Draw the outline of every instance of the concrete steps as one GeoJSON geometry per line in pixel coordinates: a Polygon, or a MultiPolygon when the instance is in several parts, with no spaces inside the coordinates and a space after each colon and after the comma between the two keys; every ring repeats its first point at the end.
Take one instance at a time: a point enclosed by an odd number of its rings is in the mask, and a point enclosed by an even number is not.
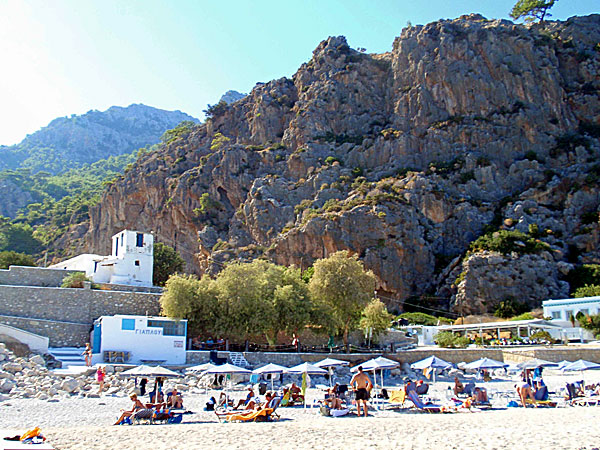
{"type": "Polygon", "coordinates": [[[62,362],[63,369],[69,366],[85,366],[85,359],[82,353],[84,352],[84,348],[68,347],[61,348],[49,348],[48,351],[54,358],[62,362]]]}

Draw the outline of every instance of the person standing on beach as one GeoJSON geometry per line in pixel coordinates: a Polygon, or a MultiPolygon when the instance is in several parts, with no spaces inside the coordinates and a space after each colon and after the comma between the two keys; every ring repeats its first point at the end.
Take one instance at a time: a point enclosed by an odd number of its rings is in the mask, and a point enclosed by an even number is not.
{"type": "Polygon", "coordinates": [[[367,402],[370,396],[369,393],[373,386],[373,385],[369,377],[363,371],[362,365],[358,367],[358,372],[351,380],[350,385],[355,389],[356,393],[357,413],[359,418],[361,414],[361,401],[364,409],[364,416],[367,417],[368,415],[368,411],[367,402]]]}
{"type": "Polygon", "coordinates": [[[92,350],[90,344],[91,343],[86,343],[86,346],[84,351],[82,355],[83,355],[85,359],[85,363],[87,367],[89,367],[93,364],[91,364],[92,360],[92,350]]]}

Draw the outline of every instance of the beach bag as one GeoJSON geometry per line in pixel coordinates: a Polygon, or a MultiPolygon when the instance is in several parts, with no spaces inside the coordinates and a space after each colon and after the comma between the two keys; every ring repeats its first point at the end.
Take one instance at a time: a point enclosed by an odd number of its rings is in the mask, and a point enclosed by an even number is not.
{"type": "Polygon", "coordinates": [[[168,424],[178,424],[182,422],[182,414],[178,414],[169,418],[167,421],[168,424]]]}
{"type": "Polygon", "coordinates": [[[516,401],[512,400],[513,401],[508,402],[507,407],[519,407],[519,405],[516,401]]]}

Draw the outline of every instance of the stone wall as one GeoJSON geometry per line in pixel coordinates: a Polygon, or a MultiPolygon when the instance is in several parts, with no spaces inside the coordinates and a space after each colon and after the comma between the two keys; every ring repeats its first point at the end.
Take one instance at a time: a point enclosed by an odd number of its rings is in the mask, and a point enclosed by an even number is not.
{"type": "Polygon", "coordinates": [[[10,266],[8,270],[0,269],[0,285],[25,286],[52,287],[60,287],[65,276],[74,273],[82,272],[83,271],[44,268],[21,266],[10,266]]]}
{"type": "Polygon", "coordinates": [[[103,315],[127,314],[140,315],[159,315],[160,309],[159,301],[160,295],[148,293],[108,291],[98,290],[65,288],[1,285],[0,290],[0,322],[50,338],[50,347],[63,346],[82,346],[89,341],[89,332],[95,319],[103,315]]]}
{"type": "MultiPolygon", "coordinates": [[[[384,354],[386,358],[397,361],[402,364],[406,363],[410,364],[433,355],[455,364],[462,362],[471,362],[484,357],[509,363],[516,363],[533,358],[539,358],[554,362],[565,360],[574,361],[580,359],[584,359],[595,362],[600,363],[600,347],[594,348],[575,346],[562,346],[554,348],[506,349],[475,348],[461,349],[445,349],[437,348],[417,349],[384,354]]],[[[351,354],[301,353],[247,352],[243,355],[254,369],[268,363],[274,363],[289,367],[306,362],[317,362],[327,357],[348,361],[353,366],[380,355],[356,353],[351,354]]],[[[210,355],[209,351],[188,351],[186,360],[187,364],[201,364],[209,361],[210,355]]],[[[219,352],[219,357],[227,357],[229,352],[219,352]]]]}

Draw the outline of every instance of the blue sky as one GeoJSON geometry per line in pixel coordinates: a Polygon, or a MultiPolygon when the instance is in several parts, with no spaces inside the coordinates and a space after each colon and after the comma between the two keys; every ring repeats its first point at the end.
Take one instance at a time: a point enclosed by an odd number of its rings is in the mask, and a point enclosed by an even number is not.
{"type": "MultiPolygon", "coordinates": [[[[414,25],[476,12],[490,18],[506,18],[515,1],[493,0],[428,0],[303,0],[299,1],[271,0],[240,1],[170,0],[0,0],[0,83],[0,144],[14,144],[57,117],[84,113],[92,109],[104,110],[113,105],[126,106],[134,102],[171,110],[178,109],[199,118],[208,103],[216,103],[224,92],[230,89],[248,93],[256,83],[292,75],[302,63],[310,59],[312,51],[321,40],[333,35],[345,35],[352,47],[365,47],[369,53],[389,51],[394,38],[409,21],[414,25]]],[[[554,19],[600,12],[599,0],[559,0],[551,11],[554,19]]]]}

